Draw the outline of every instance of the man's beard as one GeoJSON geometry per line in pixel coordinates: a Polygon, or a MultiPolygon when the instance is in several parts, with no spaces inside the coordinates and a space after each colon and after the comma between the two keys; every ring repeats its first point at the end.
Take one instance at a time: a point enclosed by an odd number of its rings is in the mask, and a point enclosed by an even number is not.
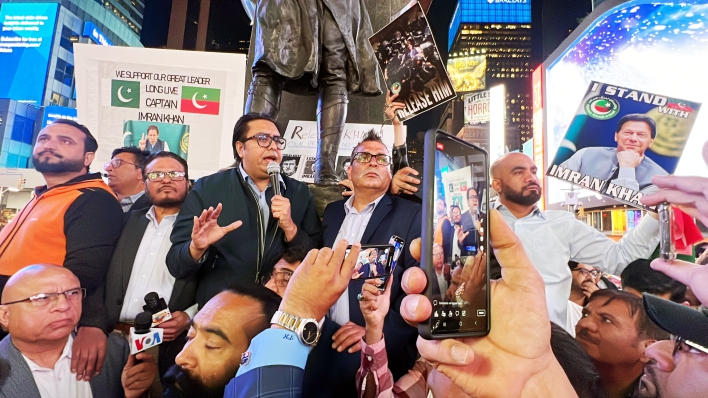
{"type": "Polygon", "coordinates": [[[505,199],[513,203],[520,204],[518,205],[528,206],[536,204],[541,198],[541,189],[539,185],[534,183],[528,184],[519,191],[513,191],[510,187],[506,185],[502,181],[502,193],[505,199]],[[530,187],[534,187],[538,187],[538,193],[530,193],[526,195],[522,194],[524,190],[530,187]]]}
{"type": "Polygon", "coordinates": [[[225,385],[218,388],[210,388],[204,385],[198,380],[193,377],[187,372],[183,370],[181,366],[177,365],[173,365],[167,372],[163,378],[163,385],[164,393],[163,397],[170,398],[222,398],[224,394],[225,385]]]}
{"type": "Polygon", "coordinates": [[[149,189],[145,189],[144,193],[146,197],[150,200],[151,204],[160,207],[177,207],[182,205],[186,198],[186,194],[180,198],[175,198],[169,197],[161,199],[155,200],[150,194],[149,189]]]}
{"type": "Polygon", "coordinates": [[[78,172],[85,170],[84,159],[69,160],[58,154],[53,154],[60,161],[57,163],[49,163],[49,159],[42,161],[39,160],[41,156],[48,152],[44,151],[37,155],[33,155],[32,160],[36,170],[41,173],[53,173],[57,174],[71,172],[78,172]]]}

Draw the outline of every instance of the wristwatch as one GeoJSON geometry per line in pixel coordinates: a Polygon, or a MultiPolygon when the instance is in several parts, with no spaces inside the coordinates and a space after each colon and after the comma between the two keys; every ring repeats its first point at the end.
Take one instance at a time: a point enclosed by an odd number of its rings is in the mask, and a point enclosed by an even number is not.
{"type": "Polygon", "coordinates": [[[276,324],[297,334],[302,343],[310,347],[314,347],[320,338],[321,332],[321,326],[324,320],[319,322],[315,319],[311,318],[302,318],[277,310],[271,320],[271,324],[276,324]]]}

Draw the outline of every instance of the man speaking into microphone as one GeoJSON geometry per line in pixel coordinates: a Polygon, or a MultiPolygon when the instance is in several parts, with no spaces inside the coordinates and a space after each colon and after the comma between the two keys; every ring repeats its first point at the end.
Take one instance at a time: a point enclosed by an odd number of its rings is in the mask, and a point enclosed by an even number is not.
{"type": "Polygon", "coordinates": [[[260,285],[268,278],[284,247],[303,246],[307,250],[320,246],[321,239],[320,222],[311,192],[305,184],[282,174],[267,165],[272,163],[279,164],[287,143],[270,117],[258,114],[246,114],[239,119],[234,128],[232,143],[237,166],[200,179],[187,197],[177,218],[171,238],[173,245],[167,257],[167,265],[170,272],[176,279],[199,275],[197,299],[200,308],[210,299],[233,283],[260,285]]]}

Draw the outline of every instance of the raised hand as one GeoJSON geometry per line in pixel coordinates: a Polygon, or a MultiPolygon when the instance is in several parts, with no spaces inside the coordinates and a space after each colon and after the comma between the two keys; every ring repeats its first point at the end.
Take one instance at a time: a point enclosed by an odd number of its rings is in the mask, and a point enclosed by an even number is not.
{"type": "Polygon", "coordinates": [[[384,321],[390,307],[390,300],[391,286],[393,278],[388,278],[385,290],[382,292],[378,287],[379,280],[374,279],[368,280],[363,284],[362,288],[361,299],[359,303],[366,325],[364,339],[367,344],[370,345],[377,343],[383,338],[383,331],[384,321]]]}
{"type": "Polygon", "coordinates": [[[390,193],[397,196],[400,192],[407,194],[413,194],[419,190],[415,185],[420,185],[420,180],[408,174],[416,175],[420,174],[416,170],[410,167],[404,167],[396,172],[392,179],[390,189],[390,193]]]}
{"type": "Polygon", "coordinates": [[[212,207],[205,209],[199,217],[194,216],[194,223],[189,248],[191,256],[195,261],[199,260],[210,246],[220,240],[228,233],[238,228],[242,225],[242,221],[238,220],[226,226],[222,227],[217,224],[218,218],[222,210],[222,205],[220,202],[215,209],[212,207]]]}

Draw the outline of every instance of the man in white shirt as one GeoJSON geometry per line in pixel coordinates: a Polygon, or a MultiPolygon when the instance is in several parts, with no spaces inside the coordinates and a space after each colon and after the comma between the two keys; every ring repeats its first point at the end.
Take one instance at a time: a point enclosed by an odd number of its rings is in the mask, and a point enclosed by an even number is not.
{"type": "Polygon", "coordinates": [[[582,310],[592,293],[601,289],[595,284],[595,280],[599,277],[599,272],[592,267],[585,264],[580,264],[574,261],[569,261],[568,265],[572,275],[572,280],[567,312],[567,326],[565,329],[575,338],[575,327],[582,316],[582,310]]]}
{"type": "Polygon", "coordinates": [[[127,221],[117,245],[108,271],[105,300],[109,322],[109,327],[127,333],[137,314],[143,312],[144,298],[147,293],[154,292],[168,303],[172,318],[158,326],[164,329],[164,344],[160,346],[159,364],[161,376],[167,371],[184,344],[184,338],[178,338],[185,335],[196,308],[191,308],[195,302],[196,283],[194,279],[176,279],[169,273],[165,261],[167,253],[171,247],[170,236],[179,210],[187,195],[189,185],[187,164],[180,156],[169,152],[161,152],[147,158],[144,177],[145,191],[153,204],[150,208],[134,212],[127,221]]]}
{"type": "Polygon", "coordinates": [[[115,149],[112,154],[112,158],[104,166],[105,173],[107,178],[107,183],[116,195],[124,212],[143,209],[150,206],[149,199],[144,195],[145,187],[143,180],[143,165],[149,153],[134,147],[125,147],[115,149]]]}
{"type": "Polygon", "coordinates": [[[582,221],[577,220],[573,214],[565,211],[542,211],[536,205],[542,192],[539,180],[536,175],[537,169],[532,159],[522,153],[509,153],[495,161],[491,169],[492,187],[499,195],[493,207],[501,212],[505,220],[520,239],[531,261],[539,271],[545,282],[547,304],[551,321],[561,326],[567,325],[567,305],[571,283],[571,272],[567,265],[569,260],[598,267],[611,274],[617,274],[632,261],[638,258],[647,258],[651,255],[658,243],[659,224],[654,213],[649,213],[651,217],[644,217],[639,225],[625,234],[619,242],[614,241],[582,221]]]}
{"type": "Polygon", "coordinates": [[[115,336],[109,336],[104,365],[99,374],[87,381],[71,373],[71,362],[74,331],[79,321],[85,290],[81,288],[78,278],[66,268],[54,265],[31,265],[20,270],[9,279],[3,292],[0,307],[0,325],[10,333],[0,343],[0,362],[4,365],[3,373],[0,377],[0,398],[85,398],[98,397],[105,398],[140,397],[148,390],[157,371],[153,358],[145,352],[129,357],[129,348],[126,341],[115,336]]]}

